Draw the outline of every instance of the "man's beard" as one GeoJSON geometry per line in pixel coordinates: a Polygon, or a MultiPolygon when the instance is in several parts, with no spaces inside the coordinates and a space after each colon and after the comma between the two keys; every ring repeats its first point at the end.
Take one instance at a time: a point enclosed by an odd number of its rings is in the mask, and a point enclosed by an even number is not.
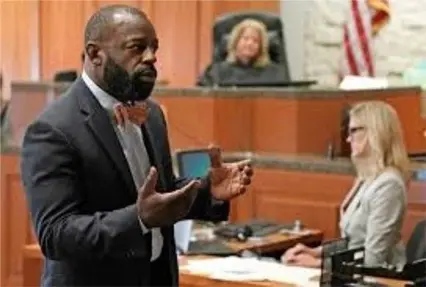
{"type": "Polygon", "coordinates": [[[124,69],[118,65],[115,61],[108,57],[105,64],[104,71],[104,84],[107,91],[112,96],[121,102],[126,103],[136,101],[142,101],[147,99],[150,95],[153,89],[155,82],[142,81],[141,76],[141,71],[137,71],[131,74],[130,74],[124,69]]]}

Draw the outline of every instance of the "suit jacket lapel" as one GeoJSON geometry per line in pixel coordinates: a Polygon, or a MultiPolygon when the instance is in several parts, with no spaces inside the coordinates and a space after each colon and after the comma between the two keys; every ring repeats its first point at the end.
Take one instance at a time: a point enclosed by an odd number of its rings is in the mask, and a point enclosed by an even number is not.
{"type": "Polygon", "coordinates": [[[362,180],[358,179],[356,181],[349,192],[344,199],[341,205],[340,211],[342,215],[347,209],[348,205],[353,198],[353,197],[357,191],[359,187],[359,186],[362,182],[362,180]]]}
{"type": "Polygon", "coordinates": [[[348,211],[349,204],[354,200],[354,196],[356,196],[356,194],[362,183],[362,180],[359,179],[358,178],[350,191],[345,198],[340,208],[340,226],[343,231],[347,226],[349,222],[350,214],[348,211]]]}
{"type": "Polygon", "coordinates": [[[361,200],[363,199],[365,192],[371,187],[370,182],[368,182],[364,180],[365,181],[359,181],[354,190],[352,194],[353,198],[352,199],[349,203],[349,205],[344,213],[343,228],[343,229],[347,229],[350,224],[352,219],[354,218],[353,214],[357,211],[361,204],[361,200]]]}
{"type": "Polygon", "coordinates": [[[134,196],[136,193],[136,188],[134,184],[131,172],[121,146],[119,142],[111,121],[107,113],[100,105],[91,92],[87,87],[84,82],[80,79],[83,90],[77,93],[79,97],[80,106],[83,113],[87,115],[85,119],[86,124],[94,135],[98,143],[112,161],[119,172],[126,185],[126,189],[134,196]]]}

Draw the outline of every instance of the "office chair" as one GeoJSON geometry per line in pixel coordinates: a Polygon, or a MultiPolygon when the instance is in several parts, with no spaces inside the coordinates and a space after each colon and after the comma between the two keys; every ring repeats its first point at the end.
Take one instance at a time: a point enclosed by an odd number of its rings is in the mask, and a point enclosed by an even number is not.
{"type": "Polygon", "coordinates": [[[407,263],[411,263],[417,260],[426,258],[426,219],[419,221],[416,225],[407,243],[406,248],[407,263]]]}
{"type": "Polygon", "coordinates": [[[254,19],[264,23],[267,29],[269,38],[269,54],[272,61],[285,66],[286,70],[288,70],[287,56],[285,48],[285,43],[283,31],[283,24],[279,15],[268,12],[244,11],[240,12],[234,12],[223,14],[216,19],[213,28],[213,47],[212,63],[225,61],[227,54],[227,43],[231,32],[235,25],[248,18],[254,19]]]}
{"type": "Polygon", "coordinates": [[[4,105],[1,109],[0,116],[0,145],[6,146],[8,143],[9,138],[10,134],[10,122],[9,124],[10,102],[6,100],[4,105]]]}
{"type": "Polygon", "coordinates": [[[60,71],[57,71],[54,76],[54,82],[65,82],[65,83],[69,82],[73,82],[77,79],[78,75],[78,74],[76,70],[64,70],[60,71]]]}

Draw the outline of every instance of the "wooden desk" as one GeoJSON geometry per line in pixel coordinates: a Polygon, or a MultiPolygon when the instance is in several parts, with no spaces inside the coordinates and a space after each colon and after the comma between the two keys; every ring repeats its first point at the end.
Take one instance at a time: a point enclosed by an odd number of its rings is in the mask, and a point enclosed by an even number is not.
{"type": "MultiPolygon", "coordinates": [[[[230,281],[218,280],[209,278],[205,275],[192,273],[182,268],[179,272],[179,283],[180,287],[207,287],[211,286],[224,287],[297,287],[294,285],[289,283],[285,283],[268,281],[248,281],[244,282],[230,281]]],[[[377,282],[385,285],[391,287],[405,287],[406,281],[396,280],[384,278],[372,278],[377,282]]],[[[312,278],[308,286],[303,287],[319,287],[319,278],[312,278]]],[[[191,257],[187,258],[180,258],[180,266],[184,266],[187,260],[193,258],[191,257]]]]}
{"type": "Polygon", "coordinates": [[[262,254],[266,253],[271,252],[283,251],[293,246],[298,243],[303,243],[307,245],[314,244],[321,244],[323,236],[322,232],[318,230],[311,230],[304,234],[292,235],[281,234],[277,233],[266,236],[259,239],[248,240],[247,242],[239,242],[234,240],[225,242],[227,245],[238,252],[245,250],[249,250],[258,253],[262,254]]]}
{"type": "MultiPolygon", "coordinates": [[[[257,281],[239,282],[227,281],[211,279],[204,275],[200,274],[195,274],[188,271],[183,268],[180,268],[179,273],[179,287],[196,287],[203,286],[207,287],[211,286],[228,287],[257,287],[255,286],[264,287],[274,287],[293,286],[289,284],[284,284],[276,282],[266,281],[257,281]]],[[[215,258],[212,256],[182,256],[178,258],[179,267],[186,265],[188,260],[195,259],[200,259],[215,258]]]]}
{"type": "MultiPolygon", "coordinates": [[[[234,282],[217,280],[211,279],[205,276],[197,274],[193,274],[184,270],[179,270],[179,281],[180,287],[208,287],[212,286],[219,287],[287,287],[294,287],[293,285],[274,282],[257,282],[253,281],[245,282],[234,282]]],[[[32,287],[39,286],[40,275],[41,271],[41,253],[38,245],[34,244],[33,245],[29,245],[24,248],[24,252],[23,269],[24,273],[22,286],[32,287]]],[[[381,283],[391,287],[404,287],[406,282],[402,282],[397,280],[384,279],[377,280],[381,283]]],[[[312,286],[316,286],[314,281],[312,286]]]]}
{"type": "Polygon", "coordinates": [[[179,271],[179,287],[208,287],[212,286],[219,287],[288,287],[296,287],[294,285],[267,281],[251,281],[245,282],[229,281],[225,281],[212,279],[202,275],[192,274],[186,271],[179,271]]]}
{"type": "MultiPolygon", "coordinates": [[[[283,250],[299,242],[307,244],[312,243],[320,243],[322,239],[322,233],[314,229],[312,232],[301,235],[294,235],[274,234],[267,236],[261,241],[248,241],[244,243],[238,242],[226,242],[229,246],[237,251],[240,251],[245,249],[263,252],[278,251],[283,250]]],[[[38,244],[30,244],[23,247],[23,273],[22,286],[32,287],[35,286],[39,286],[41,270],[41,266],[43,258],[40,248],[38,244]]],[[[186,280],[184,276],[183,280],[186,280]]]]}
{"type": "MultiPolygon", "coordinates": [[[[179,282],[181,287],[196,287],[200,286],[208,287],[212,286],[225,287],[251,287],[258,286],[275,287],[292,286],[290,285],[285,285],[274,282],[234,282],[214,280],[202,275],[192,274],[186,271],[182,270],[179,273],[179,282]]],[[[23,263],[23,282],[22,286],[29,287],[39,286],[41,270],[41,266],[42,256],[38,245],[35,244],[25,246],[23,254],[24,258],[23,263]]]]}
{"type": "MultiPolygon", "coordinates": [[[[292,153],[309,153],[324,154],[331,141],[340,151],[340,126],[343,106],[362,100],[383,100],[394,106],[401,120],[409,153],[424,151],[426,146],[423,133],[426,129],[426,120],[421,118],[421,91],[417,88],[392,88],[384,90],[343,91],[335,89],[317,88],[288,88],[284,89],[246,88],[223,88],[219,89],[197,88],[176,89],[172,88],[155,88],[153,98],[161,104],[166,114],[172,149],[195,147],[204,147],[211,143],[216,143],[229,152],[243,150],[257,152],[292,153]]],[[[20,143],[25,127],[41,110],[45,105],[56,97],[70,85],[64,84],[29,82],[11,82],[11,103],[10,118],[13,143],[20,143]]]]}
{"type": "MultiPolygon", "coordinates": [[[[299,219],[306,225],[324,232],[324,239],[336,238],[339,234],[338,224],[339,218],[339,206],[353,181],[353,172],[350,162],[344,159],[329,160],[325,158],[316,156],[309,156],[253,154],[252,160],[255,171],[252,187],[244,196],[233,201],[231,209],[231,221],[248,220],[254,217],[290,222],[299,219]]],[[[1,225],[1,267],[1,286],[19,286],[22,281],[22,247],[36,242],[33,235],[22,187],[20,182],[18,148],[1,154],[1,225]]],[[[423,219],[426,212],[426,181],[413,180],[407,193],[408,201],[408,208],[405,218],[402,231],[403,240],[407,241],[418,219],[423,219]]],[[[234,159],[242,158],[240,153],[225,155],[225,158],[234,159]]],[[[426,168],[426,165],[412,163],[412,170],[426,168]]]]}
{"type": "MultiPolygon", "coordinates": [[[[296,285],[284,283],[267,281],[248,281],[244,282],[230,281],[225,281],[212,279],[202,275],[192,274],[185,271],[180,271],[179,276],[179,283],[180,287],[208,287],[212,286],[219,287],[296,287],[296,285]]],[[[377,282],[389,287],[405,287],[407,282],[398,280],[379,278],[374,278],[377,282]]],[[[319,283],[316,281],[312,281],[309,285],[303,287],[319,287],[319,283]]]]}

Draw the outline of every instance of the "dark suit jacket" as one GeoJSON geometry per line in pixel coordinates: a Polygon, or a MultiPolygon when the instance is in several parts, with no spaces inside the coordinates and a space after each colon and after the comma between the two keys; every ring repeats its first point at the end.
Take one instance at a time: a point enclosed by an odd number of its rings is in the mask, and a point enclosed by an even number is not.
{"type": "MultiPolygon", "coordinates": [[[[107,113],[100,105],[80,77],[68,91],[52,104],[28,127],[23,141],[21,169],[23,182],[32,220],[42,252],[46,258],[42,278],[42,286],[176,286],[178,282],[177,264],[172,225],[161,229],[164,239],[164,243],[161,256],[155,263],[150,263],[151,249],[151,234],[143,235],[138,219],[135,205],[137,194],[128,165],[107,113]]],[[[163,192],[172,191],[184,185],[185,179],[176,179],[173,173],[166,124],[160,108],[155,102],[149,101],[150,113],[146,122],[142,128],[151,164],[156,166],[159,173],[157,190],[163,192]]],[[[229,203],[214,206],[211,199],[208,181],[206,177],[194,203],[186,218],[220,220],[226,220],[229,210],[229,203]]]]}

